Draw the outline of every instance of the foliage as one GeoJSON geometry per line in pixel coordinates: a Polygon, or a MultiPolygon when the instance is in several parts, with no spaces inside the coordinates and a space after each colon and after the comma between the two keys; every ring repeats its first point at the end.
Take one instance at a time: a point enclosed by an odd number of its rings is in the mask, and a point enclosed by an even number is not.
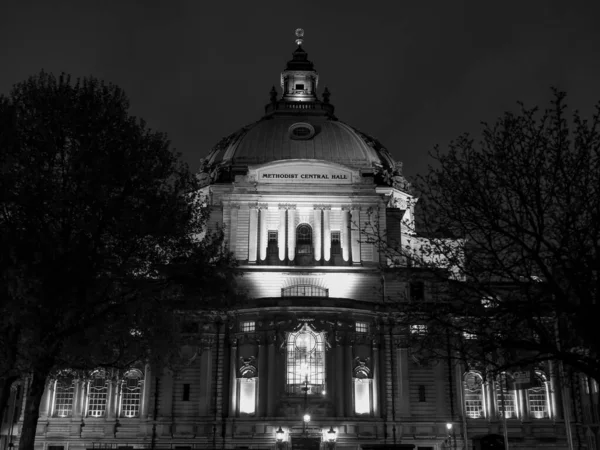
{"type": "Polygon", "coordinates": [[[72,82],[68,75],[54,76],[44,72],[16,85],[8,97],[0,96],[0,191],[2,198],[0,221],[2,288],[0,342],[3,353],[0,376],[29,373],[32,378],[20,448],[32,448],[39,401],[47,375],[65,368],[124,367],[139,359],[166,358],[175,334],[176,314],[186,292],[191,290],[204,301],[194,306],[219,308],[234,296],[230,255],[222,249],[222,233],[209,234],[199,241],[208,214],[195,177],[172,150],[165,135],[148,129],[144,121],[128,115],[129,102],[121,89],[90,77],[72,82]],[[205,283],[211,279],[227,280],[227,284],[205,283]],[[188,286],[198,273],[202,281],[188,286]],[[179,277],[172,272],[176,265],[179,277]]]}
{"type": "Polygon", "coordinates": [[[504,369],[542,364],[548,360],[554,360],[596,379],[600,379],[600,350],[594,327],[600,312],[599,284],[600,206],[600,103],[589,121],[576,111],[568,118],[564,93],[555,91],[551,107],[543,112],[520,105],[520,113],[506,113],[493,125],[484,124],[481,140],[477,142],[466,134],[449,144],[447,151],[435,150],[437,166],[418,180],[417,188],[421,193],[422,225],[407,239],[422,242],[417,248],[412,244],[386,250],[398,254],[438,282],[438,292],[429,297],[435,302],[404,302],[399,315],[408,323],[418,321],[429,324],[428,336],[416,336],[420,348],[456,356],[468,364],[504,369]],[[445,261],[446,267],[461,268],[451,279],[439,271],[439,261],[445,261]],[[438,349],[443,341],[450,347],[438,349]]]}

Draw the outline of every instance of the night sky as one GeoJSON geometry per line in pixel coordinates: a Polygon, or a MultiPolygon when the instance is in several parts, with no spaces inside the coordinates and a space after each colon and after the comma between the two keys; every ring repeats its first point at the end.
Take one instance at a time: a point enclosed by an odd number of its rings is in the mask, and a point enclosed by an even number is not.
{"type": "Polygon", "coordinates": [[[600,97],[600,1],[514,1],[302,1],[298,2],[170,0],[166,1],[2,0],[0,7],[0,92],[7,93],[12,85],[43,69],[59,74],[62,70],[76,77],[92,75],[121,86],[130,97],[132,113],[144,118],[152,128],[168,133],[173,144],[193,169],[220,138],[261,117],[272,84],[279,90],[279,75],[295,48],[294,29],[305,28],[305,48],[320,75],[319,93],[327,85],[338,118],[378,138],[403,165],[409,178],[427,169],[429,151],[466,131],[478,132],[481,121],[492,121],[520,100],[529,105],[548,105],[551,85],[569,92],[569,105],[589,114],[600,97]]]}

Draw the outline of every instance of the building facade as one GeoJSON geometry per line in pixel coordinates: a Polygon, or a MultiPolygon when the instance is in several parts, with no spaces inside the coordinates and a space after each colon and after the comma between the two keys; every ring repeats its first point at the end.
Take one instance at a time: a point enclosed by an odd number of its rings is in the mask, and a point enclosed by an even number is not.
{"type": "MultiPolygon", "coordinates": [[[[240,287],[249,299],[243,306],[225,315],[188,314],[186,326],[190,343],[181,350],[182,364],[173,372],[142,365],[124,373],[97,371],[83,381],[74,376],[49,381],[41,409],[36,446],[41,449],[127,448],[326,449],[412,448],[420,450],[451,448],[502,449],[505,428],[510,448],[569,448],[564,416],[569,413],[573,426],[570,440],[580,447],[595,448],[595,429],[584,424],[597,422],[597,384],[592,380],[575,379],[569,389],[560,389],[552,363],[536,369],[536,384],[523,389],[511,388],[500,380],[487,382],[479,371],[466,372],[448,361],[429,361],[411,349],[405,334],[427,332],[418,324],[407,329],[396,324],[388,300],[390,296],[412,301],[426,301],[435,291],[428,280],[413,281],[403,260],[390,261],[372,236],[385,235],[389,245],[419,245],[414,230],[414,211],[416,200],[402,174],[402,167],[377,140],[336,119],[328,90],[317,96],[319,77],[302,46],[301,35],[297,47],[281,76],[281,95],[273,90],[263,118],[220,141],[203,162],[199,176],[211,210],[210,227],[224,226],[228,246],[240,263],[240,287]]],[[[2,429],[1,449],[18,442],[24,386],[15,386],[2,429]]]]}

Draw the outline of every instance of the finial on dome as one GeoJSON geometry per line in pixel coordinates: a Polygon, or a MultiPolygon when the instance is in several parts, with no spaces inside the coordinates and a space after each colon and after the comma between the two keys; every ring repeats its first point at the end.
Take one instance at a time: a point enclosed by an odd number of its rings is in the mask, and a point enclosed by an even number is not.
{"type": "Polygon", "coordinates": [[[298,46],[301,46],[303,42],[304,31],[302,28],[298,28],[295,30],[295,34],[297,38],[296,41],[295,41],[298,46]]]}

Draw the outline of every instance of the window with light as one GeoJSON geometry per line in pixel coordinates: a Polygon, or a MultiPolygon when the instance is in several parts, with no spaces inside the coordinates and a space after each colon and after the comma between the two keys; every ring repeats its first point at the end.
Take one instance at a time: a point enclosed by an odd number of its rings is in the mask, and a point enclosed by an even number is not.
{"type": "Polygon", "coordinates": [[[356,322],[355,326],[356,328],[356,332],[359,333],[364,334],[368,333],[369,329],[368,323],[366,322],[356,322]]]}
{"type": "Polygon", "coordinates": [[[244,332],[254,332],[255,330],[255,322],[253,321],[245,321],[241,322],[241,331],[244,332]]]}
{"type": "Polygon", "coordinates": [[[239,413],[242,415],[254,415],[256,410],[257,390],[257,374],[256,358],[253,356],[242,359],[240,368],[239,369],[239,376],[237,380],[239,397],[239,413]]]}
{"type": "Polygon", "coordinates": [[[137,417],[140,411],[143,377],[141,371],[134,369],[127,372],[124,377],[121,386],[121,416],[130,418],[137,417]]]}
{"type": "Polygon", "coordinates": [[[322,393],[325,389],[325,338],[324,333],[316,333],[309,325],[305,323],[299,331],[288,334],[287,345],[287,392],[290,394],[305,394],[303,388],[307,388],[307,394],[310,395],[322,393]]]}
{"type": "Polygon", "coordinates": [[[71,378],[64,378],[66,379],[57,380],[55,383],[54,414],[57,417],[68,417],[72,415],[75,381],[71,378]]]}
{"type": "Polygon", "coordinates": [[[427,334],[427,325],[423,324],[412,324],[414,325],[410,325],[410,330],[411,334],[416,335],[423,335],[427,334]]]}
{"type": "Polygon", "coordinates": [[[533,386],[527,390],[527,394],[530,417],[537,419],[550,418],[549,409],[549,397],[547,380],[544,374],[540,371],[536,371],[533,381],[533,386]]]}
{"type": "Polygon", "coordinates": [[[97,371],[92,374],[92,379],[88,382],[87,391],[87,415],[90,417],[100,417],[104,416],[106,410],[108,390],[108,385],[106,376],[103,371],[97,371]]]}
{"type": "Polygon", "coordinates": [[[464,390],[465,414],[468,418],[483,418],[484,416],[483,380],[480,374],[476,372],[468,372],[464,377],[463,386],[464,390]]]}
{"type": "Polygon", "coordinates": [[[358,365],[354,370],[353,384],[354,390],[354,409],[356,415],[370,415],[372,411],[372,399],[373,395],[372,388],[372,379],[370,376],[370,370],[365,361],[358,360],[358,365]]]}

